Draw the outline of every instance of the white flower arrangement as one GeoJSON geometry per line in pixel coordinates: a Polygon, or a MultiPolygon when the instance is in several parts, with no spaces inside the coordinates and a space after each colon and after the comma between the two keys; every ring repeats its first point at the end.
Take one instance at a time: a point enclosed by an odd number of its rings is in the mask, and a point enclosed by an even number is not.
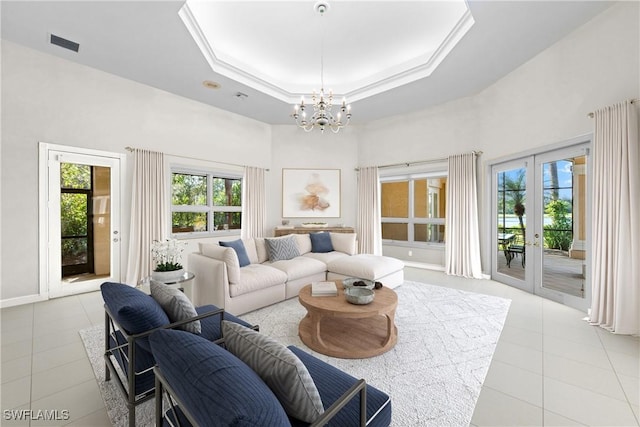
{"type": "Polygon", "coordinates": [[[182,253],[184,249],[185,243],[177,240],[178,239],[167,239],[164,241],[154,241],[152,244],[151,249],[153,260],[156,265],[154,271],[159,272],[174,271],[182,269],[181,260],[182,253]]]}

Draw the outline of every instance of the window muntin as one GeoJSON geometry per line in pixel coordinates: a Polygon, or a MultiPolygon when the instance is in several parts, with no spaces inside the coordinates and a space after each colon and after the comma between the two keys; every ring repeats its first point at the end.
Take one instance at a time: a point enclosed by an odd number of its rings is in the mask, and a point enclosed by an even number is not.
{"type": "Polygon", "coordinates": [[[446,199],[446,177],[439,174],[432,176],[386,177],[381,181],[382,229],[382,240],[404,243],[411,245],[440,244],[444,243],[446,199]]]}
{"type": "Polygon", "coordinates": [[[171,199],[172,233],[176,234],[181,233],[215,234],[229,230],[239,230],[241,226],[242,179],[238,176],[233,176],[212,172],[173,170],[171,178],[171,199]]]}

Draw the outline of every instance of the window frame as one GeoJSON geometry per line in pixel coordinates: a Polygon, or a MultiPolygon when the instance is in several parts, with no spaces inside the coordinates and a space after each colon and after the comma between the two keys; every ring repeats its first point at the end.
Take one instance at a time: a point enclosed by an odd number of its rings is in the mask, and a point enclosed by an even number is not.
{"type": "Polygon", "coordinates": [[[224,170],[172,165],[168,179],[170,215],[169,220],[169,232],[172,237],[180,239],[240,235],[242,227],[242,220],[240,227],[236,229],[177,232],[173,232],[173,212],[202,213],[207,213],[207,224],[210,229],[214,224],[214,214],[220,212],[237,212],[242,213],[242,203],[244,199],[244,188],[243,173],[224,170]],[[174,174],[178,174],[206,176],[206,205],[173,205],[173,188],[172,186],[174,174]],[[240,206],[222,206],[214,205],[213,188],[213,180],[217,178],[220,179],[230,179],[240,181],[241,189],[241,202],[240,206]]]}
{"type": "Polygon", "coordinates": [[[409,174],[395,175],[391,175],[380,177],[381,193],[382,198],[382,184],[396,182],[404,182],[408,181],[408,215],[406,218],[392,217],[385,217],[381,215],[381,224],[388,223],[398,223],[407,224],[407,240],[382,239],[383,244],[391,244],[395,246],[403,246],[417,248],[424,248],[433,247],[444,248],[447,242],[433,242],[415,241],[415,225],[445,225],[446,218],[429,218],[415,217],[415,181],[426,179],[446,178],[448,184],[448,170],[439,170],[437,171],[413,173],[409,174]]]}

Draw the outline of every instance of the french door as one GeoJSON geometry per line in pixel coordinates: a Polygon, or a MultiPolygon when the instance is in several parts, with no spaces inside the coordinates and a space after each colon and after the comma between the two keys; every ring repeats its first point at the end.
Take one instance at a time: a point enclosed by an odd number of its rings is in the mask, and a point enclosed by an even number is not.
{"type": "Polygon", "coordinates": [[[588,173],[589,167],[588,144],[584,143],[503,162],[492,165],[492,247],[492,275],[494,279],[518,288],[573,307],[586,312],[590,304],[591,297],[588,273],[588,264],[590,260],[588,226],[588,173]]]}
{"type": "Polygon", "coordinates": [[[42,236],[47,239],[41,243],[42,258],[47,261],[41,264],[41,292],[48,293],[49,298],[97,290],[104,281],[120,281],[120,155],[41,143],[41,158],[46,159],[43,172],[46,177],[42,194],[46,194],[41,215],[42,236]]]}

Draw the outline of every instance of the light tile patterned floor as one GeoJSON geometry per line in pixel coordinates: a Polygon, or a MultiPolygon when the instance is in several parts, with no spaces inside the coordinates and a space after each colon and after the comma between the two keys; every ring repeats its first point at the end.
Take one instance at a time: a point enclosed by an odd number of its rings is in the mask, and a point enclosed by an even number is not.
{"type": "MultiPolygon", "coordinates": [[[[640,342],[637,338],[614,335],[585,323],[581,312],[492,281],[463,279],[428,270],[406,268],[405,278],[432,284],[500,296],[512,299],[510,311],[472,420],[474,426],[517,425],[608,425],[637,426],[640,415],[639,388],[640,342]]],[[[105,409],[77,331],[92,325],[103,325],[102,301],[99,292],[4,309],[0,312],[1,332],[2,391],[0,397],[3,414],[5,409],[48,409],[69,410],[70,419],[56,422],[0,420],[1,426],[110,426],[105,409]]]]}

